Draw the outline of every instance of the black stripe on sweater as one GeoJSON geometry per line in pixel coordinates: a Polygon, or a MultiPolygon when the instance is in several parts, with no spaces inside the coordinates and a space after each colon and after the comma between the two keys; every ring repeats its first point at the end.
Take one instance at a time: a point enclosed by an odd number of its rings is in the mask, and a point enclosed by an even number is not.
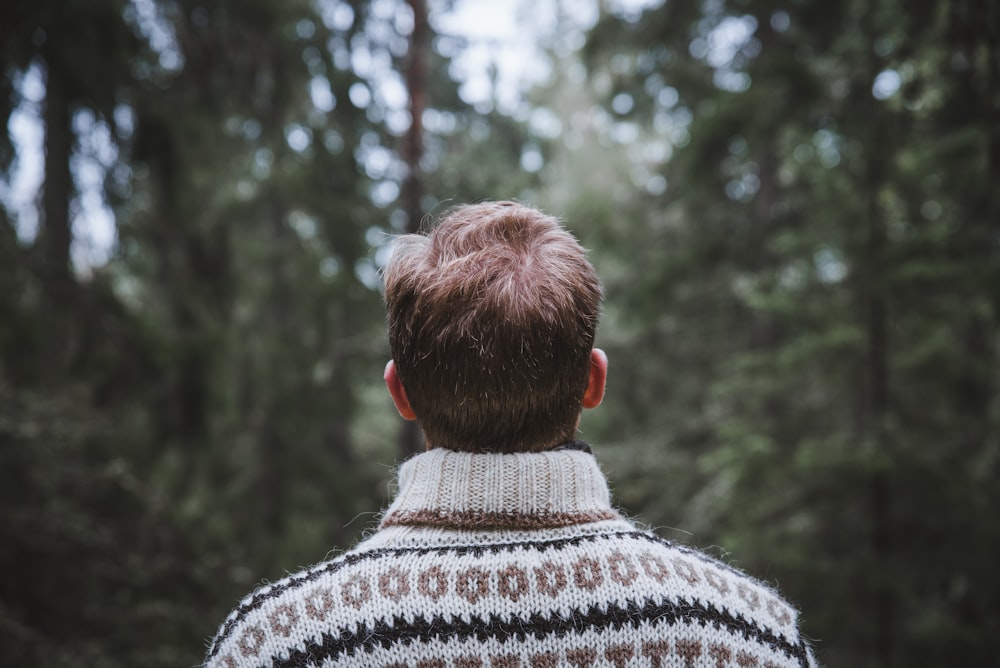
{"type": "Polygon", "coordinates": [[[233,628],[249,614],[258,609],[270,599],[314,581],[324,575],[334,573],[344,568],[361,562],[396,556],[454,553],[460,556],[471,555],[477,557],[511,551],[521,548],[529,548],[544,552],[550,549],[558,549],[583,543],[622,538],[633,538],[669,544],[666,540],[641,531],[581,535],[551,540],[485,544],[384,548],[356,553],[350,552],[307,571],[279,581],[266,590],[255,592],[247,599],[227,618],[218,634],[213,640],[208,658],[216,656],[222,643],[231,633],[233,628]]]}
{"type": "Polygon", "coordinates": [[[522,644],[528,636],[540,640],[552,636],[561,637],[567,634],[612,629],[617,632],[626,627],[638,628],[642,624],[674,626],[680,624],[705,626],[709,624],[795,658],[803,668],[808,668],[808,655],[804,643],[796,644],[737,615],[698,602],[647,599],[641,602],[627,601],[624,605],[610,604],[604,609],[594,604],[584,611],[574,609],[567,617],[555,612],[547,616],[535,612],[526,618],[514,616],[506,620],[494,614],[484,618],[474,614],[467,622],[463,617],[438,615],[429,620],[420,614],[410,622],[396,615],[391,622],[381,619],[372,625],[360,624],[353,629],[344,627],[334,634],[324,633],[319,642],[310,641],[303,650],[292,650],[287,657],[272,657],[272,668],[289,668],[320,664],[326,660],[335,660],[341,656],[373,651],[377,648],[389,649],[396,643],[410,644],[415,641],[426,643],[433,641],[450,642],[453,637],[461,642],[473,639],[479,643],[494,639],[504,644],[512,640],[522,644]]]}
{"type": "Polygon", "coordinates": [[[269,600],[289,591],[310,583],[323,576],[361,562],[396,556],[454,553],[460,556],[471,555],[477,557],[522,549],[533,549],[540,552],[604,540],[633,539],[662,545],[720,567],[742,578],[749,577],[732,567],[689,547],[681,545],[645,531],[629,531],[581,535],[557,539],[486,544],[385,548],[356,553],[348,553],[311,569],[279,581],[265,590],[255,592],[230,615],[211,644],[208,657],[213,659],[218,653],[221,645],[230,635],[234,627],[252,612],[258,609],[269,600]]]}

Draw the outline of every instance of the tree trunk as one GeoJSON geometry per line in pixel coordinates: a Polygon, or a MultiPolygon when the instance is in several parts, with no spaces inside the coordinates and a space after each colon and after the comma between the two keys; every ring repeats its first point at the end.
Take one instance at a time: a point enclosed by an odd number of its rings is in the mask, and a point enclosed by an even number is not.
{"type": "Polygon", "coordinates": [[[70,162],[72,150],[72,136],[69,82],[59,63],[50,58],[48,62],[48,69],[43,116],[45,128],[45,151],[41,222],[38,238],[45,278],[60,306],[64,305],[71,277],[70,249],[72,237],[69,208],[73,190],[70,162]]]}
{"type": "Polygon", "coordinates": [[[72,120],[70,102],[72,98],[71,83],[58,59],[49,54],[46,58],[47,69],[46,92],[42,110],[44,129],[44,179],[40,196],[39,226],[34,248],[44,297],[39,323],[41,327],[35,344],[39,355],[37,377],[47,383],[60,384],[70,370],[77,351],[73,311],[73,277],[70,254],[72,237],[70,217],[70,204],[75,192],[70,167],[73,144],[72,120]]]}
{"type": "MultiPolygon", "coordinates": [[[[887,272],[885,264],[887,260],[886,246],[888,241],[885,223],[886,214],[881,209],[879,195],[885,183],[888,168],[886,156],[891,156],[895,143],[892,131],[884,117],[886,112],[866,87],[860,88],[865,94],[865,127],[867,152],[863,174],[864,182],[859,188],[866,196],[866,235],[863,257],[862,305],[866,336],[862,442],[867,449],[866,460],[869,464],[869,500],[871,516],[871,546],[873,557],[873,571],[871,575],[871,596],[874,626],[874,656],[880,668],[889,668],[893,664],[895,625],[895,602],[892,588],[893,558],[891,523],[892,490],[888,462],[891,457],[886,429],[890,406],[887,272]]],[[[881,67],[872,49],[868,49],[865,83],[873,81],[881,67]]],[[[874,43],[877,33],[872,12],[867,12],[862,20],[867,43],[874,43]]]]}
{"type": "MultiPolygon", "coordinates": [[[[407,219],[406,232],[418,233],[423,213],[424,184],[421,163],[423,148],[422,115],[426,105],[427,62],[426,52],[429,41],[429,28],[425,0],[407,0],[414,16],[413,30],[410,39],[409,60],[406,71],[406,83],[408,92],[411,121],[403,148],[403,157],[408,169],[402,188],[402,200],[407,219]]],[[[399,437],[399,450],[401,458],[405,459],[417,453],[422,449],[421,434],[418,422],[406,421],[401,426],[399,437]]]]}

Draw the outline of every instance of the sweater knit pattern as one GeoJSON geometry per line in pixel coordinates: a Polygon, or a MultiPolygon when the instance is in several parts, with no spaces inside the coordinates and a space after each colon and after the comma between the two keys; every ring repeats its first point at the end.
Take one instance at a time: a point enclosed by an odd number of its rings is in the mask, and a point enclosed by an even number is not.
{"type": "Polygon", "coordinates": [[[692,667],[775,668],[816,666],[809,647],[797,630],[797,612],[767,586],[706,555],[639,529],[612,510],[607,483],[592,455],[577,451],[518,454],[473,454],[434,449],[410,459],[400,468],[398,493],[373,534],[349,552],[253,592],[228,616],[210,646],[206,665],[215,668],[251,666],[358,666],[388,668],[421,668],[692,667]]]}

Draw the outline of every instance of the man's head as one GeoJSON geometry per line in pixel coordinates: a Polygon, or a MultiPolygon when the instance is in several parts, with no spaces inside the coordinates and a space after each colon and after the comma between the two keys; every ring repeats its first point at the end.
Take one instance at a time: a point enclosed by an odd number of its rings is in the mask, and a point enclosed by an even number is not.
{"type": "Polygon", "coordinates": [[[600,283],[581,246],[556,220],[532,208],[510,202],[487,203],[457,207],[448,212],[429,234],[400,236],[384,274],[389,340],[393,361],[386,367],[386,381],[403,417],[417,418],[431,446],[460,450],[503,452],[543,450],[573,439],[582,407],[595,407],[602,398],[606,363],[603,353],[593,347],[602,296],[600,283]]]}

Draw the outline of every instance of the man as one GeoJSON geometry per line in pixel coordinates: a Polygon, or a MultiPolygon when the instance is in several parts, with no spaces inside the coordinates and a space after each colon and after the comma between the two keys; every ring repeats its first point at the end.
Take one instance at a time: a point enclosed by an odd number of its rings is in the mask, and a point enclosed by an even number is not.
{"type": "Polygon", "coordinates": [[[403,418],[419,421],[428,449],[401,465],[397,497],[382,517],[377,532],[344,555],[257,590],[229,616],[211,644],[209,666],[360,666],[430,668],[495,668],[732,666],[761,668],[815,665],[810,649],[797,630],[796,612],[770,588],[711,558],[638,529],[612,509],[607,484],[587,444],[574,440],[582,408],[595,408],[603,398],[608,359],[593,345],[603,290],[579,243],[555,219],[513,202],[463,206],[450,211],[428,236],[401,236],[384,275],[391,355],[384,375],[391,397],[403,418]]]}

